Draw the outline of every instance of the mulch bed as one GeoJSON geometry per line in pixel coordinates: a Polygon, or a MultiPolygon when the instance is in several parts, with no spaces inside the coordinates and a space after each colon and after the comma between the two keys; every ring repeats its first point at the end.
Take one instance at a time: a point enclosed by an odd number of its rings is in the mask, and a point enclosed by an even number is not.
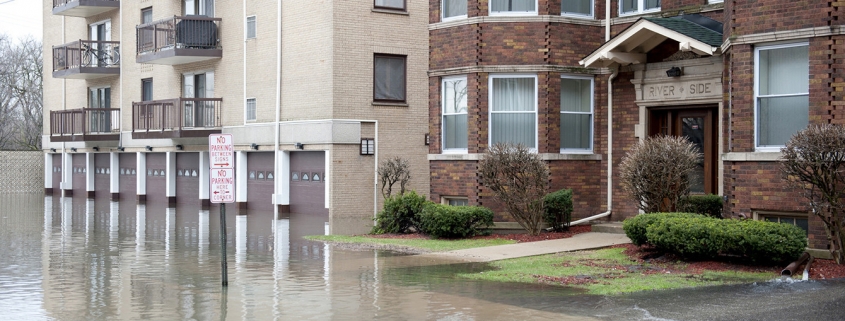
{"type": "MultiPolygon", "coordinates": [[[[681,259],[671,254],[661,253],[649,247],[640,247],[630,244],[612,246],[618,248],[625,248],[624,253],[639,263],[648,262],[662,267],[661,268],[642,272],[647,273],[657,273],[661,271],[680,272],[699,274],[705,271],[723,271],[727,270],[757,272],[770,272],[777,277],[785,266],[765,266],[744,264],[739,262],[734,262],[728,259],[716,261],[685,261],[685,266],[682,270],[672,263],[682,261],[681,259]]],[[[566,238],[582,233],[591,232],[591,226],[587,225],[572,226],[567,232],[544,232],[537,236],[533,236],[525,233],[507,234],[495,234],[487,236],[477,236],[472,239],[505,239],[514,240],[520,243],[566,238]]],[[[845,264],[839,265],[832,260],[814,259],[811,265],[809,275],[810,279],[822,279],[845,278],[845,264]]],[[[373,238],[416,239],[429,239],[428,235],[418,234],[393,234],[367,235],[373,238]]],[[[588,278],[570,277],[565,283],[577,284],[592,283],[596,281],[588,278]]],[[[803,272],[804,266],[800,266],[797,275],[800,279],[800,272],[803,272]]],[[[555,280],[559,282],[565,280],[555,280]]]]}

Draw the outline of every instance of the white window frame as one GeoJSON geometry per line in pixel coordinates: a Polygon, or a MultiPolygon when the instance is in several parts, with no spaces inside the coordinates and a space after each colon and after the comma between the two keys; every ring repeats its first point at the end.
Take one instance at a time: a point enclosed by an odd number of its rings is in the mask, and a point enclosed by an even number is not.
{"type": "Polygon", "coordinates": [[[244,35],[245,39],[253,39],[257,38],[257,20],[256,15],[249,15],[251,16],[246,16],[245,21],[245,27],[244,31],[245,31],[244,35]],[[252,37],[249,36],[249,32],[250,18],[252,18],[253,33],[252,37]]]}
{"type": "Polygon", "coordinates": [[[622,11],[622,7],[621,2],[624,0],[618,0],[617,4],[619,17],[624,16],[635,15],[648,13],[657,12],[661,11],[662,5],[658,7],[650,9],[644,10],[645,5],[644,4],[645,0],[634,0],[638,2],[638,7],[637,11],[625,12],[622,11]]]}
{"type": "Polygon", "coordinates": [[[590,113],[582,112],[564,112],[561,107],[560,113],[562,118],[562,114],[578,114],[583,115],[587,114],[591,115],[590,138],[589,140],[590,144],[589,148],[585,149],[566,149],[561,146],[560,151],[561,154],[594,154],[594,148],[595,126],[596,119],[595,116],[595,81],[594,77],[577,75],[561,75],[561,79],[567,79],[590,80],[590,113]]]}
{"type": "MultiPolygon", "coordinates": [[[[448,81],[463,80],[466,85],[467,81],[467,75],[461,75],[459,76],[453,76],[443,77],[441,80],[441,149],[443,154],[466,154],[469,150],[466,148],[455,148],[447,149],[445,142],[446,137],[445,132],[445,116],[452,115],[459,115],[464,114],[468,116],[468,99],[467,102],[467,110],[463,113],[453,113],[447,114],[445,110],[446,106],[446,96],[444,92],[446,87],[445,84],[448,81]]],[[[469,126],[469,120],[466,125],[469,126]]],[[[468,135],[468,132],[463,134],[468,135]]],[[[466,88],[468,89],[468,85],[466,88]]]]}
{"type": "Polygon", "coordinates": [[[245,99],[245,103],[244,116],[245,123],[251,122],[255,122],[257,119],[257,101],[255,97],[250,97],[245,99]],[[252,119],[249,118],[249,104],[252,100],[254,109],[255,117],[252,119]]]}
{"type": "MultiPolygon", "coordinates": [[[[595,16],[595,0],[590,0],[591,5],[590,6],[590,12],[591,13],[587,14],[565,12],[563,12],[561,8],[561,16],[567,17],[582,18],[594,18],[595,16]]],[[[563,0],[561,1],[565,1],[567,0],[563,0]]]]}
{"type": "MultiPolygon", "coordinates": [[[[488,77],[488,147],[493,145],[492,139],[493,133],[492,127],[493,101],[493,80],[497,78],[534,78],[534,121],[535,127],[534,134],[535,146],[528,146],[529,151],[536,153],[538,149],[539,140],[538,135],[539,128],[538,123],[538,79],[537,74],[514,73],[514,74],[505,73],[501,74],[490,74],[488,77]]],[[[508,112],[494,112],[497,113],[510,113],[508,112]]],[[[520,113],[528,113],[526,112],[517,112],[520,113]]]]}
{"type": "Polygon", "coordinates": [[[489,16],[538,16],[538,6],[539,8],[538,0],[534,0],[535,2],[534,8],[535,7],[534,11],[493,11],[492,3],[488,2],[488,12],[489,16]]]}
{"type": "Polygon", "coordinates": [[[468,197],[464,196],[441,196],[441,204],[446,205],[451,205],[449,204],[451,200],[463,200],[467,202],[467,205],[464,206],[470,206],[468,201],[468,197]]]}
{"type": "Polygon", "coordinates": [[[466,14],[457,16],[449,17],[445,17],[444,14],[445,10],[444,9],[444,4],[446,0],[441,0],[440,2],[441,22],[451,21],[456,20],[467,19],[468,15],[466,14]]]}
{"type": "MultiPolygon", "coordinates": [[[[809,52],[809,41],[804,41],[800,42],[782,43],[777,44],[761,45],[754,48],[754,94],[753,98],[754,110],[754,135],[753,139],[756,152],[779,152],[784,145],[772,145],[760,146],[759,143],[760,128],[758,113],[759,115],[759,107],[758,102],[760,97],[759,92],[759,82],[760,78],[759,71],[760,71],[759,56],[760,51],[806,46],[809,52]]],[[[806,93],[797,93],[782,95],[768,95],[764,97],[788,97],[801,96],[805,95],[809,97],[809,85],[806,93]]],[[[805,76],[809,79],[810,75],[809,74],[805,76]]]]}
{"type": "Polygon", "coordinates": [[[725,1],[723,0],[708,0],[709,5],[710,4],[718,3],[722,3],[725,1]]]}

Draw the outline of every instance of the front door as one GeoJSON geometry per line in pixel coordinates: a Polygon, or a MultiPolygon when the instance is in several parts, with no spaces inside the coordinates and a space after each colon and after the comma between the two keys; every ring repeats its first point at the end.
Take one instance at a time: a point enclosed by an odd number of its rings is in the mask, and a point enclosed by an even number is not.
{"type": "Polygon", "coordinates": [[[716,107],[702,107],[682,108],[674,107],[672,108],[653,108],[649,110],[649,136],[660,135],[683,136],[693,143],[698,151],[703,154],[703,158],[699,160],[691,181],[690,190],[692,194],[717,194],[717,138],[718,128],[716,107]]]}

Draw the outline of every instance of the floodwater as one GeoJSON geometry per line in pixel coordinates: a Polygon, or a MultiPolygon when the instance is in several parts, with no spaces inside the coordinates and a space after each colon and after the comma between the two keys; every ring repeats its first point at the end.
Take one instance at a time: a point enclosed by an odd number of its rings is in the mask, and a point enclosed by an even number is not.
{"type": "Polygon", "coordinates": [[[228,288],[221,287],[219,210],[204,211],[195,207],[160,208],[125,202],[19,194],[0,196],[0,316],[5,320],[105,320],[109,319],[200,320],[651,320],[836,320],[845,314],[843,281],[805,282],[767,282],[756,284],[641,293],[610,297],[586,295],[571,289],[546,285],[479,282],[455,278],[455,273],[488,269],[485,265],[433,260],[376,251],[351,251],[305,240],[301,236],[326,233],[326,216],[293,213],[289,219],[274,220],[271,212],[227,216],[228,288]]]}

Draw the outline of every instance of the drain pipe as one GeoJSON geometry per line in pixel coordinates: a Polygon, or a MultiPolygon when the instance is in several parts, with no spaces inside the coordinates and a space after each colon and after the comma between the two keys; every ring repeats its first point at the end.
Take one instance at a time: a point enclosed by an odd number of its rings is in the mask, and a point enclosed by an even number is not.
{"type": "Polygon", "coordinates": [[[812,263],[814,258],[811,256],[810,256],[805,266],[802,277],[802,280],[805,281],[809,279],[809,273],[810,267],[812,263]]]}
{"type": "Polygon", "coordinates": [[[607,82],[607,86],[608,90],[607,95],[607,135],[608,139],[607,152],[607,211],[593,216],[571,222],[569,226],[585,223],[597,219],[609,216],[612,211],[612,170],[613,162],[612,155],[613,137],[612,126],[613,122],[612,113],[612,101],[613,97],[612,92],[612,82],[618,74],[618,67],[614,69],[607,82]]]}
{"type": "Polygon", "coordinates": [[[804,252],[799,258],[799,259],[789,264],[786,268],[782,270],[781,275],[784,276],[793,276],[799,266],[803,264],[804,261],[808,260],[811,256],[806,252],[804,252]]]}
{"type": "Polygon", "coordinates": [[[277,33],[277,45],[278,47],[276,61],[276,83],[275,112],[274,155],[274,173],[276,173],[274,181],[274,188],[273,192],[274,198],[274,219],[279,219],[279,183],[278,178],[284,176],[279,174],[279,159],[280,137],[280,121],[281,99],[281,78],[282,66],[281,62],[282,56],[282,1],[279,0],[277,4],[277,10],[280,23],[279,22],[277,33]]]}

